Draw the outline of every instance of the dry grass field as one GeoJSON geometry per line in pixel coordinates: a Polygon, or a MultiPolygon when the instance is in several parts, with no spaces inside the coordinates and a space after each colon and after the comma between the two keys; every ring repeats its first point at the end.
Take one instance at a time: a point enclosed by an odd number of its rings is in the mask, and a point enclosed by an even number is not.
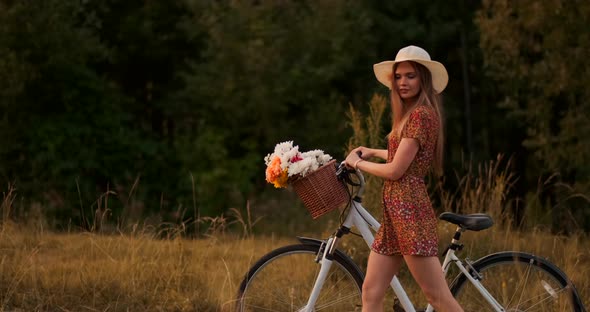
{"type": "Polygon", "coordinates": [[[0,311],[224,311],[229,309],[241,277],[255,258],[272,248],[285,242],[271,239],[250,239],[212,238],[197,240],[174,239],[162,240],[144,233],[128,235],[97,235],[86,233],[70,234],[36,233],[27,232],[4,226],[0,235],[0,311]]]}
{"type": "MultiPolygon", "coordinates": [[[[164,234],[155,226],[135,224],[123,231],[72,232],[68,231],[58,233],[45,230],[42,213],[39,220],[25,219],[18,223],[12,222],[14,193],[9,189],[4,195],[0,208],[2,215],[0,222],[0,312],[28,311],[232,311],[240,282],[253,263],[272,249],[296,242],[295,235],[327,238],[337,227],[337,211],[313,222],[289,192],[275,193],[271,200],[247,206],[243,212],[231,207],[227,216],[203,218],[208,234],[201,239],[186,239],[183,226],[168,228],[164,234]]],[[[442,188],[433,196],[440,211],[485,212],[494,218],[496,225],[490,229],[476,233],[466,232],[461,239],[465,247],[459,256],[475,260],[487,254],[504,250],[525,251],[547,258],[565,272],[576,286],[585,306],[590,308],[590,236],[570,230],[567,236],[554,235],[540,227],[541,221],[554,218],[550,213],[539,214],[539,203],[531,200],[522,208],[523,220],[516,228],[512,223],[515,218],[509,212],[513,207],[509,193],[515,178],[505,161],[500,157],[494,161],[468,170],[465,174],[457,176],[457,192],[450,193],[442,188]]],[[[362,129],[363,116],[351,109],[352,124],[356,134],[350,145],[377,146],[380,136],[367,137],[366,133],[379,133],[379,122],[387,103],[384,98],[373,98],[368,132],[362,129]]],[[[340,249],[346,252],[364,269],[368,248],[361,239],[350,235],[340,241],[340,249]]],[[[380,181],[369,178],[367,191],[363,202],[376,217],[380,216],[380,181]]],[[[417,307],[426,303],[408,273],[403,269],[399,278],[417,307]]],[[[439,226],[441,252],[448,243],[455,228],[440,221],[439,226]]]]}
{"type": "MultiPolygon", "coordinates": [[[[0,233],[0,311],[231,311],[238,286],[244,274],[254,261],[273,248],[294,242],[294,239],[263,236],[236,237],[229,234],[218,234],[204,239],[190,240],[181,238],[159,239],[147,229],[128,234],[102,235],[87,233],[61,234],[23,229],[16,225],[8,223],[1,226],[0,233]]],[[[546,257],[565,271],[575,284],[587,307],[590,303],[590,239],[582,235],[563,237],[551,235],[540,231],[521,233],[493,228],[485,232],[465,234],[465,252],[475,259],[487,253],[502,250],[524,250],[546,257]]],[[[359,239],[351,237],[344,240],[341,248],[349,252],[361,265],[365,259],[365,251],[359,239]]],[[[419,303],[422,299],[412,283],[402,272],[402,282],[410,287],[409,294],[419,303]]],[[[448,237],[455,228],[441,224],[440,230],[441,238],[448,237]]]]}

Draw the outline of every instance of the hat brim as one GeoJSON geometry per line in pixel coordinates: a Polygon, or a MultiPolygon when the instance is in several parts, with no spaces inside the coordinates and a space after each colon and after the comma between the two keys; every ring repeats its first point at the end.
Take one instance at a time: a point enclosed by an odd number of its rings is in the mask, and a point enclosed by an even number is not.
{"type": "Polygon", "coordinates": [[[392,84],[392,77],[394,64],[408,61],[412,61],[423,65],[431,72],[433,87],[437,93],[441,93],[446,87],[448,83],[448,74],[445,67],[441,63],[434,61],[430,61],[419,59],[403,59],[405,60],[393,61],[384,61],[373,65],[376,79],[391,90],[392,84]]]}

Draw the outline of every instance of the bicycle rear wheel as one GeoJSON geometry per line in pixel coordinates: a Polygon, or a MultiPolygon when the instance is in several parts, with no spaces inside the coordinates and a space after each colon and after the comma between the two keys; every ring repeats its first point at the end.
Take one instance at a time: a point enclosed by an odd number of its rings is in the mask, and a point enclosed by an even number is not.
{"type": "MultiPolygon", "coordinates": [[[[306,304],[310,295],[321,266],[314,261],[319,250],[319,245],[310,245],[302,244],[282,247],[272,251],[259,260],[250,270],[241,284],[238,296],[237,311],[300,311],[306,304]]],[[[343,254],[337,251],[334,255],[334,260],[313,311],[361,311],[361,293],[363,278],[356,267],[347,260],[343,254]]]]}
{"type": "MultiPolygon", "coordinates": [[[[546,260],[530,254],[515,252],[502,252],[484,257],[473,264],[474,269],[481,275],[481,283],[486,289],[508,312],[531,311],[583,311],[576,291],[561,270],[546,260]]],[[[465,311],[493,311],[490,305],[464,275],[460,273],[451,285],[451,291],[465,311]]]]}

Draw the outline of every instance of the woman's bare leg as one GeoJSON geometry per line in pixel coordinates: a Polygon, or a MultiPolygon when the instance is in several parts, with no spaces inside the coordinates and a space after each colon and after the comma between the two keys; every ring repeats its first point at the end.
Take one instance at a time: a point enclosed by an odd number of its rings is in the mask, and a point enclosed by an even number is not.
{"type": "Polygon", "coordinates": [[[430,304],[434,307],[437,312],[461,312],[463,310],[454,298],[451,293],[444,277],[440,263],[437,257],[409,256],[403,256],[412,275],[422,290],[430,304]]]}
{"type": "Polygon", "coordinates": [[[362,290],[363,312],[378,312],[383,311],[383,302],[387,288],[394,275],[398,273],[403,260],[402,256],[385,256],[371,251],[368,260],[367,270],[362,290]]]}

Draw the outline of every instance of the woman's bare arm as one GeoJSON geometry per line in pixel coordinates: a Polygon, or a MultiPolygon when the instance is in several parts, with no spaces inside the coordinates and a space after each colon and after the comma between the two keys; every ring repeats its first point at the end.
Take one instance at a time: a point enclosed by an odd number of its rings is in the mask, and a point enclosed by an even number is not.
{"type": "Polygon", "coordinates": [[[379,159],[387,160],[388,153],[386,149],[375,149],[361,146],[351,151],[351,153],[354,153],[361,152],[361,158],[366,159],[368,159],[372,157],[381,158],[379,159]]]}
{"type": "MultiPolygon", "coordinates": [[[[363,171],[373,175],[388,179],[396,180],[402,177],[405,173],[414,159],[419,149],[419,145],[418,140],[411,138],[402,138],[392,162],[388,163],[376,163],[368,161],[359,161],[359,157],[354,150],[346,157],[346,164],[352,167],[356,164],[356,167],[363,171]]],[[[367,151],[367,155],[375,157],[382,156],[383,150],[369,149],[364,149],[367,151]]],[[[385,150],[385,158],[387,155],[387,151],[385,150]]],[[[363,152],[363,158],[365,158],[365,154],[363,152]]]]}

